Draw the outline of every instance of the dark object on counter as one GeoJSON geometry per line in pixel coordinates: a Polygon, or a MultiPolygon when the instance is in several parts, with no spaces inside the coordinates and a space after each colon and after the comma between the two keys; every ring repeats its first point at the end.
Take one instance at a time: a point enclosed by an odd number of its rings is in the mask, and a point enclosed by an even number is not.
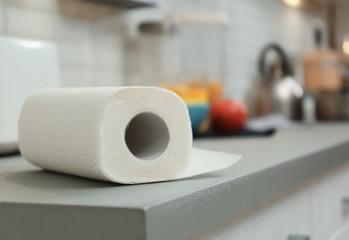
{"type": "Polygon", "coordinates": [[[19,154],[19,150],[18,143],[16,142],[10,142],[8,143],[0,143],[0,160],[2,156],[3,157],[13,155],[17,155],[19,154]]]}
{"type": "Polygon", "coordinates": [[[217,133],[211,130],[205,133],[201,134],[194,134],[193,137],[196,138],[211,138],[230,137],[270,137],[276,132],[276,128],[272,128],[264,130],[253,130],[245,127],[245,128],[237,132],[231,133],[229,134],[217,133]]]}
{"type": "Polygon", "coordinates": [[[323,92],[318,92],[316,95],[316,105],[317,119],[322,120],[332,121],[337,120],[341,118],[341,112],[340,108],[341,102],[340,104],[341,95],[339,91],[321,91],[323,92]]]}
{"type": "Polygon", "coordinates": [[[347,89],[343,89],[340,96],[340,110],[341,118],[344,119],[349,120],[349,88],[345,88],[347,89]]]}
{"type": "Polygon", "coordinates": [[[345,120],[349,120],[349,89],[345,88],[337,91],[320,91],[313,94],[316,100],[316,115],[318,120],[329,121],[345,120]]]}
{"type": "Polygon", "coordinates": [[[349,58],[343,58],[342,74],[343,80],[343,86],[341,90],[340,97],[340,106],[341,118],[345,120],[349,120],[349,58]]]}
{"type": "Polygon", "coordinates": [[[273,112],[277,112],[281,113],[290,119],[296,120],[300,120],[302,115],[301,106],[301,102],[303,91],[302,87],[295,81],[293,68],[285,52],[278,44],[272,43],[266,46],[262,51],[259,58],[259,63],[258,65],[261,76],[261,80],[257,86],[255,94],[255,98],[254,103],[256,116],[262,116],[273,112]],[[266,66],[266,60],[267,54],[272,51],[276,53],[279,59],[279,61],[271,66],[266,66]]]}

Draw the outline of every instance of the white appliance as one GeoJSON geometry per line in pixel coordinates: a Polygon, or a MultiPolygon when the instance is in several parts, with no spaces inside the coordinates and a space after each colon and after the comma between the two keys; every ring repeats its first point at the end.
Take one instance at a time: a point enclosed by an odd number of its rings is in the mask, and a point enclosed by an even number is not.
{"type": "Polygon", "coordinates": [[[0,154],[7,154],[18,150],[17,143],[17,139],[18,129],[17,125],[22,104],[28,95],[40,89],[50,87],[60,87],[58,58],[55,44],[52,43],[26,40],[4,37],[0,37],[0,154]]]}

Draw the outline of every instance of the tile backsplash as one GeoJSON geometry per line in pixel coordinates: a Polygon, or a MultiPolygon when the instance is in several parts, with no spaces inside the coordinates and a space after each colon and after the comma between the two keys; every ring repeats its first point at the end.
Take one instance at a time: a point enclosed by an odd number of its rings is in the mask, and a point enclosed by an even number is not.
{"type": "MultiPolygon", "coordinates": [[[[52,0],[1,0],[0,5],[0,34],[6,36],[55,42],[57,46],[61,73],[62,85],[66,87],[89,86],[126,85],[131,84],[122,80],[128,71],[132,71],[124,62],[125,56],[133,49],[128,49],[123,42],[122,18],[126,16],[129,10],[123,10],[108,6],[84,1],[52,0]]],[[[227,96],[245,100],[247,91],[258,77],[256,66],[259,53],[262,47],[269,42],[276,42],[281,44],[295,61],[299,61],[303,55],[313,49],[312,30],[313,21],[319,17],[286,6],[281,0],[246,0],[242,1],[234,0],[157,0],[157,7],[166,12],[183,12],[222,13],[227,15],[231,21],[227,34],[225,77],[227,96]]],[[[302,81],[301,72],[298,81],[302,81]]]]}

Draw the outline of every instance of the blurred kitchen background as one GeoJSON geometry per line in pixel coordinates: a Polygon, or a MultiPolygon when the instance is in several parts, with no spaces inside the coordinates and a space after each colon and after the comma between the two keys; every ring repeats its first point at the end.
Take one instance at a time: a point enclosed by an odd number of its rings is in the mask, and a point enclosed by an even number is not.
{"type": "MultiPolygon", "coordinates": [[[[327,38],[328,10],[326,1],[292,0],[287,1],[277,0],[249,0],[241,1],[219,0],[153,0],[154,7],[130,9],[119,6],[118,0],[100,1],[50,0],[1,0],[0,5],[0,34],[3,36],[55,42],[57,46],[62,86],[67,87],[111,85],[129,85],[124,76],[133,71],[132,66],[127,66],[124,60],[133,49],[123,42],[131,21],[136,21],[138,13],[141,17],[143,10],[158,10],[166,14],[187,13],[200,13],[225,15],[229,22],[226,30],[225,63],[224,79],[228,96],[240,99],[246,99],[246,93],[253,82],[258,76],[256,65],[261,49],[270,42],[275,42],[281,45],[298,65],[301,58],[306,54],[314,50],[313,31],[314,21],[319,20],[325,25],[324,32],[324,46],[327,46],[327,38]]],[[[341,43],[348,29],[346,24],[349,6],[349,2],[342,1],[336,4],[335,34],[336,44],[338,52],[342,52],[341,43]]],[[[213,44],[202,38],[200,44],[204,44],[208,47],[213,44]]],[[[303,81],[302,73],[296,80],[303,81]]],[[[153,56],[149,53],[149,62],[153,56]]]]}
{"type": "MultiPolygon", "coordinates": [[[[112,86],[137,85],[153,85],[166,87],[178,93],[190,105],[208,104],[204,111],[206,115],[210,105],[224,97],[242,102],[247,106],[249,117],[265,116],[275,112],[282,113],[288,119],[310,122],[318,120],[349,120],[349,96],[347,79],[349,72],[346,66],[349,53],[349,29],[348,23],[349,1],[313,0],[189,0],[30,0],[0,0],[0,36],[42,42],[52,42],[57,50],[59,72],[55,76],[61,82],[57,85],[64,87],[112,86]]],[[[204,131],[208,128],[199,112],[197,131],[204,131]]],[[[22,88],[19,81],[17,88],[22,88]]]]}

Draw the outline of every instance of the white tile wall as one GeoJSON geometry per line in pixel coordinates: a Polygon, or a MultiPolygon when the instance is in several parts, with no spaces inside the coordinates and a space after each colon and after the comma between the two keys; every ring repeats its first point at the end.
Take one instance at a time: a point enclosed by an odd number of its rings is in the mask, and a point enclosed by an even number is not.
{"type": "Polygon", "coordinates": [[[4,25],[5,25],[4,21],[6,17],[5,14],[5,9],[3,5],[4,4],[0,4],[0,33],[1,35],[4,34],[4,25]]]}
{"type": "Polygon", "coordinates": [[[66,67],[62,67],[64,68],[61,68],[61,77],[63,82],[62,82],[64,87],[75,87],[90,86],[92,81],[93,75],[93,71],[92,71],[87,67],[74,67],[70,68],[66,67]]]}
{"type": "Polygon", "coordinates": [[[55,16],[49,13],[40,11],[29,11],[25,9],[21,8],[7,7],[5,11],[7,12],[6,17],[7,15],[6,22],[6,29],[8,35],[13,36],[24,38],[38,39],[53,40],[55,36],[55,30],[53,27],[55,23],[55,16]]]}
{"type": "Polygon", "coordinates": [[[121,50],[117,32],[107,32],[102,28],[100,23],[89,16],[95,17],[94,10],[89,3],[80,3],[75,7],[69,2],[62,0],[33,0],[29,1],[19,0],[0,0],[0,34],[6,36],[55,42],[57,46],[59,57],[62,85],[66,87],[92,86],[111,85],[121,85],[120,68],[120,54],[121,50]],[[68,9],[63,10],[62,4],[70,4],[68,9]]]}
{"type": "MultiPolygon", "coordinates": [[[[130,56],[133,49],[124,48],[133,44],[123,44],[119,18],[126,12],[104,10],[95,11],[106,15],[103,19],[95,20],[94,6],[86,2],[81,2],[77,5],[65,0],[0,0],[0,34],[16,37],[57,42],[62,81],[63,86],[90,86],[131,84],[124,81],[127,72],[133,69],[124,64],[125,56],[130,56]]],[[[244,99],[248,90],[258,76],[256,69],[256,63],[259,52],[265,44],[272,41],[280,43],[290,54],[294,59],[298,59],[306,52],[312,50],[312,43],[311,30],[312,22],[316,17],[285,6],[280,0],[162,0],[158,0],[158,8],[168,12],[204,12],[225,13],[232,21],[227,33],[226,62],[226,78],[227,96],[240,99],[244,99]]]]}
{"type": "Polygon", "coordinates": [[[232,23],[229,38],[233,45],[233,49],[229,51],[228,65],[233,67],[228,67],[228,75],[227,79],[228,95],[240,99],[244,99],[246,92],[254,80],[258,78],[258,74],[256,66],[259,53],[263,46],[271,42],[276,42],[285,48],[292,58],[300,57],[312,49],[312,38],[310,34],[313,17],[294,9],[285,6],[281,1],[269,0],[258,1],[254,0],[246,1],[233,1],[229,2],[229,10],[232,23]]]}
{"type": "MultiPolygon", "coordinates": [[[[247,93],[255,83],[254,81],[258,79],[257,64],[258,57],[261,50],[267,43],[274,42],[279,43],[289,54],[292,59],[297,61],[296,69],[300,69],[300,61],[305,54],[313,49],[313,45],[312,28],[314,20],[319,18],[310,14],[288,7],[280,0],[246,0],[242,1],[234,0],[193,0],[189,1],[181,0],[158,0],[159,9],[169,12],[204,12],[223,13],[227,15],[231,22],[227,32],[226,61],[226,72],[225,74],[226,96],[242,100],[246,100],[247,93]]],[[[191,68],[196,68],[192,64],[202,65],[200,58],[196,61],[188,61],[187,65],[191,68]]],[[[203,40],[192,43],[195,45],[208,44],[207,49],[211,43],[203,40]]],[[[298,80],[302,83],[302,73],[298,71],[298,80]]],[[[190,52],[188,52],[188,57],[190,56],[190,52]]]]}

